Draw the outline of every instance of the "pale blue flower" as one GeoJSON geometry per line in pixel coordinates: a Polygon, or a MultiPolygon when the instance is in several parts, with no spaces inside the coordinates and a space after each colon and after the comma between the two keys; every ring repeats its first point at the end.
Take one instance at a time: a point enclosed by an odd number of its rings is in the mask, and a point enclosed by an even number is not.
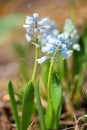
{"type": "MultiPolygon", "coordinates": [[[[63,33],[59,34],[56,38],[56,35],[55,37],[51,35],[47,35],[46,39],[47,43],[43,45],[41,51],[47,53],[46,55],[47,56],[51,55],[50,56],[51,59],[54,53],[56,49],[57,51],[57,53],[55,58],[56,60],[57,55],[61,54],[60,55],[64,58],[62,59],[67,59],[72,55],[73,51],[69,48],[71,45],[70,38],[71,38],[69,34],[67,33],[63,33]]],[[[43,61],[43,62],[48,59],[49,58],[45,57],[47,58],[44,60],[43,61]]],[[[43,59],[43,57],[41,58],[43,59]]]]}
{"type": "Polygon", "coordinates": [[[46,23],[49,23],[46,21],[49,21],[49,18],[44,18],[39,20],[39,18],[38,20],[39,16],[38,13],[34,13],[32,17],[28,16],[26,16],[26,20],[24,26],[23,24],[24,29],[25,27],[27,32],[26,37],[27,41],[32,43],[33,41],[35,43],[37,38],[38,40],[39,38],[39,36],[45,33],[46,33],[46,30],[47,32],[50,28],[50,25],[46,23]]]}
{"type": "Polygon", "coordinates": [[[52,44],[45,44],[47,45],[42,47],[42,52],[45,52],[49,54],[53,54],[55,50],[55,46],[52,44]]]}
{"type": "Polygon", "coordinates": [[[37,20],[39,16],[38,13],[34,13],[33,16],[34,17],[26,16],[26,20],[25,23],[28,24],[34,24],[37,20]]]}
{"type": "Polygon", "coordinates": [[[62,47],[61,49],[61,53],[64,59],[67,59],[72,55],[73,51],[72,50],[68,50],[66,47],[62,47]]]}
{"type": "Polygon", "coordinates": [[[44,56],[38,59],[37,60],[38,63],[41,64],[46,61],[49,57],[48,56],[44,56]]]}
{"type": "Polygon", "coordinates": [[[32,41],[31,40],[31,37],[27,34],[25,35],[28,42],[32,41]]]}
{"type": "Polygon", "coordinates": [[[69,19],[68,18],[65,22],[63,31],[69,33],[71,37],[72,47],[72,48],[78,51],[80,51],[80,46],[79,43],[77,47],[77,45],[76,43],[77,43],[79,39],[79,34],[75,26],[71,20],[69,19]],[[75,43],[76,45],[74,45],[75,43]],[[73,47],[73,46],[74,46],[75,47],[73,47]],[[75,49],[75,48],[76,48],[77,49],[75,49]]]}
{"type": "Polygon", "coordinates": [[[59,32],[54,22],[49,18],[47,22],[46,21],[45,26],[49,25],[50,27],[44,34],[39,36],[39,40],[41,44],[42,47],[46,45],[48,43],[52,44],[56,42],[58,34],[59,34],[59,32]]]}
{"type": "Polygon", "coordinates": [[[45,18],[41,18],[43,19],[39,20],[37,24],[40,25],[46,24],[48,22],[49,18],[47,17],[45,18]]]}
{"type": "Polygon", "coordinates": [[[69,33],[66,32],[58,35],[58,40],[60,40],[62,42],[67,40],[71,38],[71,35],[70,37],[69,33]]]}
{"type": "Polygon", "coordinates": [[[43,18],[39,20],[39,16],[38,13],[34,13],[32,17],[28,16],[26,18],[25,25],[23,25],[24,29],[25,27],[27,32],[26,37],[27,41],[32,43],[32,44],[36,46],[36,48],[40,48],[43,53],[45,53],[46,54],[42,57],[38,59],[37,60],[38,63],[41,64],[47,60],[49,57],[51,60],[56,50],[57,52],[55,58],[57,62],[58,58],[57,60],[56,56],[57,58],[59,54],[60,55],[64,58],[62,59],[69,59],[73,52],[73,49],[79,51],[80,51],[80,45],[76,42],[78,42],[79,36],[77,29],[76,30],[75,26],[72,21],[68,19],[68,20],[65,21],[65,24],[63,29],[63,33],[59,33],[59,32],[54,22],[49,18],[48,17],[44,18],[43,18]],[[39,41],[38,42],[38,43],[35,42],[39,41]]]}
{"type": "Polygon", "coordinates": [[[80,51],[80,45],[78,44],[73,44],[73,46],[72,46],[74,50],[79,51],[80,51]]]}

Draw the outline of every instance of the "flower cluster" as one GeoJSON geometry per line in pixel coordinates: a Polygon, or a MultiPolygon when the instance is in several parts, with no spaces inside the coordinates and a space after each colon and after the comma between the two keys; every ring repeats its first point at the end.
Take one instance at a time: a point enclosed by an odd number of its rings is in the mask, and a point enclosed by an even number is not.
{"type": "Polygon", "coordinates": [[[75,27],[75,26],[71,20],[69,19],[68,18],[65,22],[64,26],[63,31],[69,33],[71,36],[72,48],[75,50],[80,51],[80,45],[77,43],[79,38],[79,34],[76,28],[75,27]]]}
{"type": "Polygon", "coordinates": [[[66,20],[64,26],[63,31],[64,32],[60,33],[59,32],[55,25],[53,21],[49,20],[51,19],[47,17],[40,20],[38,20],[39,15],[36,12],[35,14],[34,12],[33,17],[27,16],[26,19],[26,24],[22,26],[24,26],[25,29],[26,27],[27,32],[26,37],[28,41],[32,43],[37,47],[41,47],[41,51],[46,53],[47,54],[36,61],[40,64],[41,64],[49,58],[51,59],[55,52],[56,50],[57,52],[55,59],[58,59],[58,55],[61,54],[63,58],[63,59],[67,59],[72,55],[73,51],[73,49],[79,51],[80,51],[80,47],[78,43],[77,42],[79,38],[79,35],[72,21],[68,19],[66,20]],[[32,38],[33,38],[37,41],[33,42],[32,42],[32,38]]]}
{"type": "Polygon", "coordinates": [[[32,43],[33,44],[37,47],[38,47],[40,46],[36,44],[39,44],[35,41],[39,40],[39,37],[43,34],[47,32],[50,28],[52,26],[49,25],[50,19],[48,17],[38,20],[39,16],[38,13],[34,13],[33,16],[34,17],[26,16],[26,20],[24,26],[23,24],[24,29],[25,27],[27,32],[26,35],[26,37],[27,41],[32,43]]]}
{"type": "Polygon", "coordinates": [[[72,44],[70,40],[71,38],[71,36],[67,33],[64,33],[60,34],[52,38],[51,36],[51,39],[49,35],[48,42],[44,45],[42,46],[41,51],[47,53],[47,56],[43,56],[42,58],[36,60],[41,64],[46,60],[49,58],[53,58],[52,57],[55,52],[55,49],[57,51],[57,55],[56,55],[55,59],[57,59],[59,54],[61,54],[64,59],[68,59],[72,54],[73,52],[74,51],[70,49],[71,44],[72,44]]]}

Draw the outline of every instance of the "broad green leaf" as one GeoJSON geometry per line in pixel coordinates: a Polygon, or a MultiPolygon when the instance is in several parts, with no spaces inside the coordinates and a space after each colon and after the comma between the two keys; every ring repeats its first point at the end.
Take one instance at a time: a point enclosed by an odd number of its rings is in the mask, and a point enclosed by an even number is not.
{"type": "Polygon", "coordinates": [[[59,61],[58,68],[58,73],[60,74],[60,78],[63,79],[64,78],[65,70],[66,72],[65,65],[65,60],[64,60],[60,57],[58,57],[59,61]]]}
{"type": "Polygon", "coordinates": [[[22,119],[21,130],[27,130],[28,127],[30,122],[33,109],[34,101],[34,89],[33,85],[31,81],[29,81],[29,82],[25,89],[23,97],[22,108],[22,119]]]}
{"type": "Polygon", "coordinates": [[[48,76],[50,63],[49,61],[48,61],[44,63],[42,69],[41,73],[43,81],[45,86],[47,87],[48,76]]]}
{"type": "Polygon", "coordinates": [[[36,85],[35,90],[35,94],[37,103],[38,111],[39,115],[40,123],[41,130],[46,130],[45,126],[44,115],[42,106],[40,97],[39,88],[39,83],[38,79],[36,85]]]}
{"type": "Polygon", "coordinates": [[[9,81],[8,86],[8,91],[10,98],[10,100],[12,108],[13,114],[15,121],[15,122],[17,126],[17,130],[20,130],[20,124],[17,110],[17,106],[16,101],[14,95],[13,87],[11,81],[9,81]]]}
{"type": "Polygon", "coordinates": [[[51,83],[51,87],[50,85],[51,89],[51,95],[52,105],[54,113],[54,119],[53,117],[54,123],[54,124],[53,128],[56,129],[57,129],[60,117],[62,104],[62,90],[61,81],[59,79],[57,74],[55,72],[52,76],[51,83]]]}
{"type": "Polygon", "coordinates": [[[51,99],[48,99],[48,104],[46,112],[46,128],[48,129],[52,128],[53,129],[57,129],[60,117],[62,104],[62,88],[61,83],[57,75],[57,74],[54,73],[52,76],[50,86],[51,99]]]}
{"type": "Polygon", "coordinates": [[[54,113],[53,111],[51,99],[48,98],[48,102],[47,100],[48,105],[47,103],[46,114],[45,118],[46,128],[47,130],[53,128],[54,120],[53,121],[54,113]]]}

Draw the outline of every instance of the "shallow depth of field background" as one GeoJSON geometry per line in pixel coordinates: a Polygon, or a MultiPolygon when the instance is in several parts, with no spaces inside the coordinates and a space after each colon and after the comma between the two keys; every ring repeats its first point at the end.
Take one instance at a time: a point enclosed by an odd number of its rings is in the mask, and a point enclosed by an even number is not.
{"type": "MultiPolygon", "coordinates": [[[[17,76],[19,72],[18,61],[14,53],[14,44],[22,44],[26,46],[28,43],[26,40],[25,35],[26,31],[25,30],[22,26],[23,25],[25,21],[26,15],[31,15],[31,17],[33,13],[38,12],[41,19],[42,18],[48,16],[56,23],[57,27],[61,30],[63,26],[64,22],[66,18],[72,18],[75,13],[76,20],[75,21],[79,31],[81,32],[83,29],[87,21],[87,1],[85,0],[44,0],[20,0],[22,1],[14,0],[0,0],[0,91],[2,91],[7,88],[7,84],[9,79],[16,80],[17,76]],[[74,10],[74,11],[71,10],[75,9],[74,10]]],[[[31,72],[33,61],[34,61],[33,56],[33,49],[31,46],[32,50],[30,48],[29,57],[29,61],[30,65],[29,67],[31,72]]],[[[0,94],[1,96],[1,92],[0,94]]]]}

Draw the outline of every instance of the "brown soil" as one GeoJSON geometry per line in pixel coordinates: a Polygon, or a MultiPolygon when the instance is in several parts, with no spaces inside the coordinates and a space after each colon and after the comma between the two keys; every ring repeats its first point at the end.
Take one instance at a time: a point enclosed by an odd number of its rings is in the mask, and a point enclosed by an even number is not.
{"type": "Polygon", "coordinates": [[[0,101],[0,130],[16,130],[14,121],[12,115],[12,113],[10,109],[11,107],[8,103],[4,104],[4,103],[0,101]]]}

